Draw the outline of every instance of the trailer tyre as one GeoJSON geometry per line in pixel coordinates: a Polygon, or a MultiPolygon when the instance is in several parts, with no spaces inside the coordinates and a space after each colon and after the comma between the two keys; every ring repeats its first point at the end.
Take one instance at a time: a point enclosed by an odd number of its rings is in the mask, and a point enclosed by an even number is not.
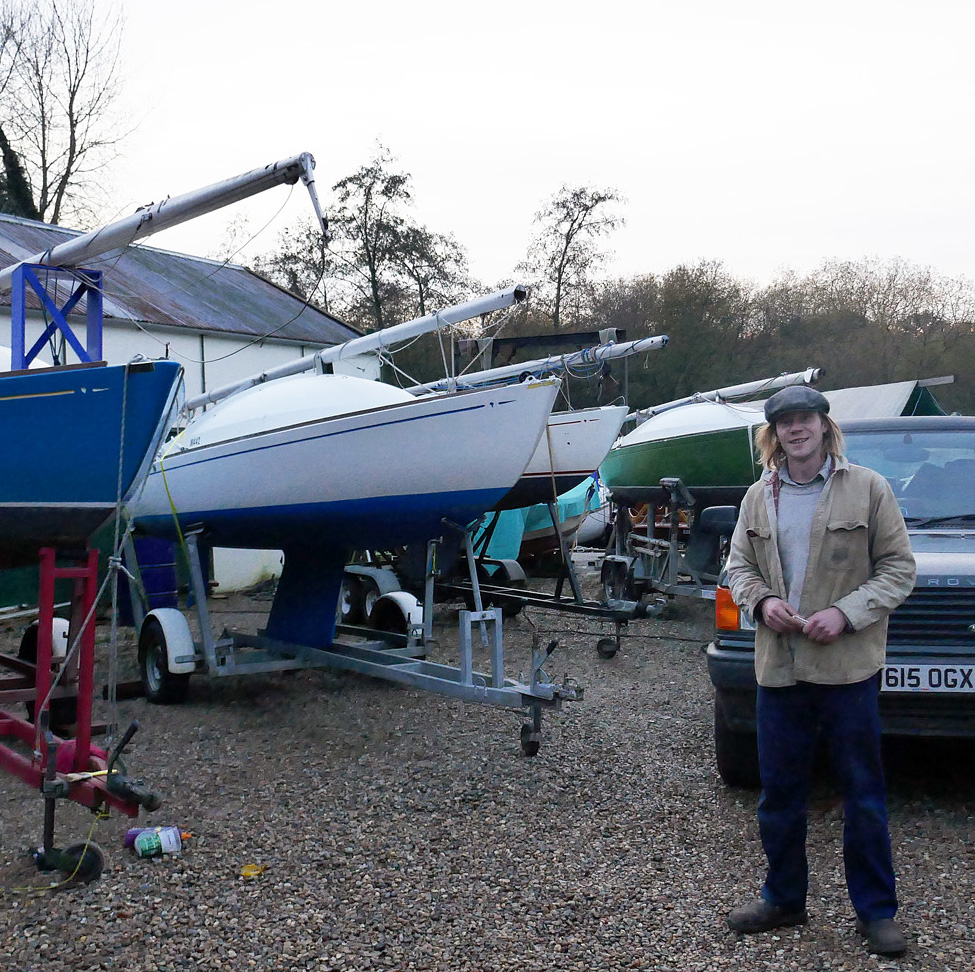
{"type": "MultiPolygon", "coordinates": [[[[500,563],[492,575],[485,580],[486,583],[492,583],[510,588],[525,588],[526,584],[523,577],[512,577],[505,563],[500,563]]],[[[490,606],[496,606],[501,609],[503,618],[512,618],[517,616],[525,606],[525,600],[513,596],[509,597],[502,596],[490,599],[490,606]]]]}
{"type": "Polygon", "coordinates": [[[360,624],[363,620],[363,599],[364,595],[361,582],[358,578],[345,574],[342,581],[338,604],[338,623],[351,625],[360,624]]]}
{"type": "Polygon", "coordinates": [[[359,582],[360,584],[361,594],[357,601],[359,608],[360,616],[365,619],[370,619],[374,609],[382,594],[379,586],[374,579],[367,577],[362,577],[359,582]]]}
{"type": "Polygon", "coordinates": [[[761,784],[760,777],[756,733],[734,731],[729,724],[724,711],[724,704],[721,691],[717,690],[715,695],[714,710],[714,738],[716,762],[719,774],[724,782],[729,786],[750,789],[759,788],[761,784]]]}
{"type": "Polygon", "coordinates": [[[601,658],[608,659],[616,656],[618,649],[618,643],[616,638],[612,637],[603,637],[598,640],[596,647],[597,654],[601,658]]]}
{"type": "Polygon", "coordinates": [[[621,601],[627,599],[628,589],[628,571],[626,565],[620,562],[606,561],[602,565],[601,577],[604,596],[605,601],[621,601]]]}
{"type": "Polygon", "coordinates": [[[411,631],[422,625],[423,619],[422,607],[414,596],[404,591],[393,591],[383,595],[376,601],[368,621],[369,627],[380,631],[402,636],[409,636],[411,631]]]}
{"type": "Polygon", "coordinates": [[[138,655],[143,691],[148,701],[155,704],[174,704],[184,701],[188,693],[189,675],[173,673],[169,670],[166,638],[163,627],[155,617],[150,616],[146,620],[140,633],[138,655]]]}
{"type": "Polygon", "coordinates": [[[101,877],[105,864],[105,853],[94,841],[80,841],[71,844],[59,852],[58,867],[65,879],[86,884],[94,881],[101,877]]]}
{"type": "Polygon", "coordinates": [[[376,599],[368,619],[369,627],[384,632],[400,635],[407,635],[409,631],[409,621],[398,604],[390,598],[376,599]]]}

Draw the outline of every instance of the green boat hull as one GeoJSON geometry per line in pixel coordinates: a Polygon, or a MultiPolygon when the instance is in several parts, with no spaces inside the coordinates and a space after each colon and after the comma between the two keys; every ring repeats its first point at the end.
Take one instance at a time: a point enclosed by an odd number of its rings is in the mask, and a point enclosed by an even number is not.
{"type": "Polygon", "coordinates": [[[751,427],[736,427],[676,436],[624,445],[610,451],[600,467],[600,478],[618,501],[633,503],[651,502],[659,503],[669,498],[669,492],[659,485],[662,478],[679,478],[702,505],[738,502],[745,491],[758,477],[760,471],[752,451],[751,427]]]}

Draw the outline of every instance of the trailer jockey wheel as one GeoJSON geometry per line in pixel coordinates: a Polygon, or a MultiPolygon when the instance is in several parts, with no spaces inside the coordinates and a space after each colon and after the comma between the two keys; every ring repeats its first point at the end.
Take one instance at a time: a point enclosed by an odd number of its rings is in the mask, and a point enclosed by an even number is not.
{"type": "Polygon", "coordinates": [[[105,863],[105,854],[98,845],[91,841],[80,841],[69,845],[59,853],[58,869],[62,872],[64,878],[87,884],[98,879],[103,874],[105,863]]]}
{"type": "MultiPolygon", "coordinates": [[[[50,728],[55,731],[74,724],[77,719],[77,698],[56,698],[50,700],[49,706],[50,714],[50,728]]],[[[38,624],[34,622],[24,632],[18,652],[18,658],[36,664],[37,654],[38,624]]],[[[28,721],[35,722],[35,701],[28,701],[25,703],[28,721]]]]}
{"type": "Polygon", "coordinates": [[[619,645],[617,638],[611,637],[603,637],[598,640],[596,647],[597,654],[602,658],[607,659],[614,657],[617,653],[619,645]]]}
{"type": "Polygon", "coordinates": [[[525,723],[521,726],[520,735],[521,748],[524,756],[531,757],[536,756],[540,749],[540,741],[539,734],[535,732],[531,723],[525,723]]]}
{"type": "Polygon", "coordinates": [[[531,705],[530,710],[531,721],[523,723],[520,730],[520,739],[522,754],[527,757],[534,757],[539,752],[542,734],[541,729],[542,711],[540,705],[531,705]]]}

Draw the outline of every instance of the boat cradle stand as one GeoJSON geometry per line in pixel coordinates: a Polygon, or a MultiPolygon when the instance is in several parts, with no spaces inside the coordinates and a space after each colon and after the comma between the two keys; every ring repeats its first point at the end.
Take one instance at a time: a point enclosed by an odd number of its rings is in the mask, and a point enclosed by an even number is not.
{"type": "MultiPolygon", "coordinates": [[[[432,639],[433,583],[427,583],[423,624],[410,625],[406,635],[350,625],[337,625],[335,637],[327,647],[313,647],[276,640],[263,632],[249,633],[227,630],[215,638],[207,606],[207,591],[200,556],[198,532],[185,535],[191,590],[202,636],[194,643],[185,618],[176,608],[160,608],[143,615],[138,581],[133,588],[134,621],[140,629],[139,659],[144,691],[150,701],[164,703],[182,701],[190,674],[201,673],[216,677],[315,668],[359,673],[465,701],[479,702],[528,712],[530,720],[521,727],[520,738],[523,754],[534,755],[540,746],[542,709],[559,709],[563,702],[580,699],[584,691],[569,678],[559,684],[548,681],[543,666],[550,652],[536,649],[532,652],[530,681],[525,683],[505,677],[501,608],[459,612],[459,666],[453,666],[425,661],[426,645],[432,639]],[[487,634],[491,670],[485,674],[474,669],[472,631],[476,624],[487,634]]],[[[130,534],[126,542],[126,560],[137,564],[130,534]]]]}
{"type": "Polygon", "coordinates": [[[43,842],[32,854],[41,871],[61,870],[66,878],[86,882],[99,878],[104,866],[104,852],[92,840],[77,841],[60,850],[54,846],[55,813],[58,800],[68,799],[97,811],[107,805],[131,817],[137,816],[141,805],[152,811],[163,801],[141,781],[115,769],[121,753],[139,726],[134,721],[110,755],[91,744],[92,735],[106,728],[92,723],[98,558],[98,550],[59,551],[49,547],[40,549],[38,621],[27,628],[17,658],[0,654],[0,665],[10,673],[0,677],[0,703],[25,702],[27,719],[0,710],[0,767],[40,791],[44,800],[43,842]],[[74,581],[67,631],[55,616],[55,583],[60,580],[74,581]],[[71,645],[77,643],[77,653],[55,649],[55,631],[71,645]]]}

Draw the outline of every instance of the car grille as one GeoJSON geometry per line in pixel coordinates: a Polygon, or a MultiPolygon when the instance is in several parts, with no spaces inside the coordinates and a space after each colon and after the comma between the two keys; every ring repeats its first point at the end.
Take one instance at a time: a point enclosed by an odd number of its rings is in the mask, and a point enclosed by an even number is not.
{"type": "Polygon", "coordinates": [[[975,631],[971,630],[975,622],[975,589],[968,588],[938,589],[916,589],[890,617],[888,624],[888,646],[902,645],[959,646],[975,651],[975,631]]]}

